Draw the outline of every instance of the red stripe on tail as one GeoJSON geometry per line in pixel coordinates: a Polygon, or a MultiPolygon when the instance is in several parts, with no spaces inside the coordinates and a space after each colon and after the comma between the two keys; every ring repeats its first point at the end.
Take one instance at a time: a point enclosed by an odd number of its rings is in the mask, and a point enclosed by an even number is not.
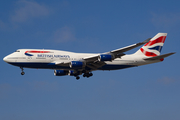
{"type": "Polygon", "coordinates": [[[166,38],[166,36],[162,36],[152,41],[150,41],[143,46],[149,46],[153,45],[157,43],[164,43],[166,38]]]}
{"type": "Polygon", "coordinates": [[[153,57],[158,56],[154,53],[146,51],[142,48],[140,48],[141,52],[145,55],[149,57],[153,57]]]}

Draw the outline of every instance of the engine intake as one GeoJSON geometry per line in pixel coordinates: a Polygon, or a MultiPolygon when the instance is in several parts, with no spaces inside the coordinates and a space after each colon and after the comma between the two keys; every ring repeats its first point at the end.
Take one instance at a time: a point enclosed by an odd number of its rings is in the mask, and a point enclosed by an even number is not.
{"type": "Polygon", "coordinates": [[[70,66],[70,68],[77,69],[84,67],[85,63],[80,61],[71,61],[70,66]]]}
{"type": "Polygon", "coordinates": [[[81,71],[77,71],[69,70],[68,76],[69,75],[70,76],[74,76],[81,75],[83,73],[81,71]]]}
{"type": "Polygon", "coordinates": [[[54,75],[57,76],[61,76],[68,75],[68,71],[64,70],[54,70],[54,75]]]}
{"type": "Polygon", "coordinates": [[[111,55],[107,54],[103,54],[99,55],[99,56],[98,60],[101,61],[111,61],[115,58],[111,55]]]}

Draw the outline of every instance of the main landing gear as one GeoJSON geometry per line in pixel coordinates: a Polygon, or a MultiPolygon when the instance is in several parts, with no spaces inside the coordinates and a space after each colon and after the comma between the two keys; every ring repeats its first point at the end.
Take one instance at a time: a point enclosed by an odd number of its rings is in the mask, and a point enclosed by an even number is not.
{"type": "MultiPolygon", "coordinates": [[[[86,72],[88,73],[84,73],[83,76],[83,77],[87,77],[88,78],[94,75],[90,72],[86,72]]],[[[76,79],[79,80],[80,79],[79,75],[75,75],[76,79]]]]}
{"type": "Polygon", "coordinates": [[[23,67],[20,67],[21,71],[22,71],[21,74],[22,75],[26,74],[25,73],[23,70],[24,70],[23,67]]]}
{"type": "Polygon", "coordinates": [[[92,74],[94,73],[85,73],[84,72],[83,77],[87,77],[88,78],[94,75],[92,74]]]}

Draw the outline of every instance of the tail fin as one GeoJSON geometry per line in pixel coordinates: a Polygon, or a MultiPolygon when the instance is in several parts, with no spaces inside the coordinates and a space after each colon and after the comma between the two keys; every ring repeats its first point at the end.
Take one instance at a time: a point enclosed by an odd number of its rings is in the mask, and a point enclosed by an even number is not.
{"type": "Polygon", "coordinates": [[[168,33],[159,33],[156,35],[147,43],[134,54],[137,55],[141,55],[145,57],[152,57],[159,56],[162,48],[164,44],[167,34],[168,33]]]}

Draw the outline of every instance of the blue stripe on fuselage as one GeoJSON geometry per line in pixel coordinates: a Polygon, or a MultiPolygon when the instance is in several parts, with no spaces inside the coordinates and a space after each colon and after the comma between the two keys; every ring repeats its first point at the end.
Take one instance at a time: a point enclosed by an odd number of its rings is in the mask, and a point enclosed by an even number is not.
{"type": "Polygon", "coordinates": [[[25,53],[25,55],[30,56],[34,56],[31,54],[25,53]]]}
{"type": "MultiPolygon", "coordinates": [[[[8,63],[13,65],[16,66],[28,68],[33,68],[48,69],[70,69],[70,67],[68,66],[58,66],[54,64],[56,63],[38,63],[30,62],[32,63],[19,62],[21,63],[15,62],[11,62],[13,63],[8,63]]],[[[131,67],[135,67],[135,65],[109,65],[107,64],[97,69],[98,70],[114,70],[127,68],[131,67]]],[[[87,70],[91,70],[90,68],[86,67],[85,69],[87,70]]]]}

